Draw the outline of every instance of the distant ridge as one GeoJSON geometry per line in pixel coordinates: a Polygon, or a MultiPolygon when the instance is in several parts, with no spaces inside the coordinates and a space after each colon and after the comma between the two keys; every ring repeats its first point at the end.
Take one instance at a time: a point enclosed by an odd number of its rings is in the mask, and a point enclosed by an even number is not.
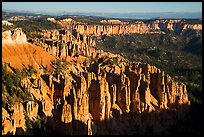
{"type": "Polygon", "coordinates": [[[110,13],[92,12],[54,12],[36,11],[37,12],[31,11],[19,11],[3,10],[2,13],[2,15],[6,13],[10,13],[27,14],[43,15],[58,16],[68,15],[85,16],[96,16],[112,18],[122,18],[139,19],[144,19],[161,18],[167,18],[165,19],[174,18],[191,18],[193,19],[202,18],[202,12],[159,12],[147,13],[143,12],[137,13],[110,13]]]}

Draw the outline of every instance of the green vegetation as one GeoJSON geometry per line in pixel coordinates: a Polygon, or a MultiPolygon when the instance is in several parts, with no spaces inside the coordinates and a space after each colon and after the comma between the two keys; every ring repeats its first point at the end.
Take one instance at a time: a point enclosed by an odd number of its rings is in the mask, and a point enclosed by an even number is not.
{"type": "Polygon", "coordinates": [[[51,29],[59,29],[62,27],[56,23],[54,23],[45,19],[46,18],[40,18],[38,19],[25,20],[17,21],[13,21],[12,23],[17,27],[19,27],[23,29],[23,32],[24,30],[28,38],[36,38],[38,35],[38,33],[44,31],[42,30],[51,29]]]}
{"type": "Polygon", "coordinates": [[[32,74],[36,74],[37,72],[32,65],[28,65],[28,68],[24,67],[26,68],[23,68],[22,73],[23,76],[32,76],[32,74]]]}
{"type": "Polygon", "coordinates": [[[58,19],[61,20],[67,18],[72,18],[74,21],[78,22],[87,23],[89,25],[97,25],[101,24],[99,20],[100,19],[102,18],[97,19],[97,17],[93,18],[86,17],[82,16],[71,16],[65,15],[63,16],[62,16],[58,19]]]}
{"type": "MultiPolygon", "coordinates": [[[[34,101],[28,89],[22,85],[22,79],[27,76],[30,77],[31,75],[36,73],[36,71],[33,66],[29,65],[26,69],[25,67],[21,72],[19,69],[14,68],[9,64],[6,63],[2,65],[2,107],[4,108],[9,112],[11,112],[10,107],[11,109],[15,102],[21,102],[24,104],[23,105],[28,101],[34,101]]],[[[31,120],[27,115],[25,112],[25,117],[27,129],[27,131],[31,132],[34,134],[42,135],[47,133],[47,117],[44,115],[40,117],[35,121],[31,120]]]]}
{"type": "Polygon", "coordinates": [[[186,23],[191,24],[202,24],[202,19],[184,19],[186,23]]]}
{"type": "Polygon", "coordinates": [[[22,87],[21,81],[23,77],[19,69],[14,68],[9,65],[11,64],[3,64],[2,67],[2,101],[2,105],[7,111],[9,108],[9,106],[11,106],[16,102],[21,101],[19,102],[24,102],[32,99],[31,95],[28,89],[26,89],[23,85],[22,87]],[[7,67],[8,68],[10,68],[13,72],[8,71],[7,67]]]}
{"type": "Polygon", "coordinates": [[[26,125],[29,131],[30,130],[34,127],[33,126],[31,119],[26,115],[25,114],[26,125]]]}
{"type": "Polygon", "coordinates": [[[64,59],[57,59],[55,60],[54,60],[51,62],[54,67],[55,65],[55,71],[53,71],[57,74],[61,73],[62,71],[63,73],[64,68],[65,70],[68,64],[68,62],[64,59]]]}
{"type": "Polygon", "coordinates": [[[16,27],[12,26],[2,25],[2,31],[5,31],[14,29],[16,27]]]}
{"type": "Polygon", "coordinates": [[[39,118],[35,121],[31,120],[26,114],[25,116],[26,121],[26,125],[28,129],[28,130],[32,131],[33,134],[39,135],[43,135],[47,133],[47,117],[45,115],[39,118]]]}

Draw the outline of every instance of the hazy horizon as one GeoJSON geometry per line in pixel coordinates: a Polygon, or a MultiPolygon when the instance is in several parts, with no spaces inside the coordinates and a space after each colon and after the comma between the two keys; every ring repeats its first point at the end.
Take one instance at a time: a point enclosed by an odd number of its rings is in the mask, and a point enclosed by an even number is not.
{"type": "Polygon", "coordinates": [[[136,18],[140,19],[151,18],[155,18],[159,17],[164,18],[202,18],[202,2],[2,2],[2,11],[31,13],[49,15],[53,15],[53,16],[69,14],[72,15],[77,14],[75,15],[94,16],[108,17],[117,18],[136,18]]]}

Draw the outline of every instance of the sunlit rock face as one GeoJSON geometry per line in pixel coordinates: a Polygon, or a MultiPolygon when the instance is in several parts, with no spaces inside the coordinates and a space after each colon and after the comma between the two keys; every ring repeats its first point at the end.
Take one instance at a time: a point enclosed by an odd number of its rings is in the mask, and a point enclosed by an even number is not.
{"type": "Polygon", "coordinates": [[[20,70],[24,68],[24,66],[33,65],[35,69],[37,69],[38,70],[40,65],[47,66],[48,69],[50,69],[50,61],[55,59],[56,57],[50,55],[50,54],[43,50],[43,48],[39,46],[34,45],[28,42],[27,41],[27,37],[26,35],[21,28],[17,28],[15,29],[2,32],[2,62],[5,63],[10,63],[11,65],[11,66],[19,68],[20,70]]]}
{"type": "Polygon", "coordinates": [[[83,35],[93,35],[97,36],[104,35],[112,35],[117,34],[115,35],[124,34],[138,33],[142,34],[147,33],[149,29],[147,25],[142,22],[137,22],[134,24],[125,24],[117,25],[119,24],[111,25],[75,25],[74,29],[76,29],[76,31],[83,35]]]}
{"type": "MultiPolygon", "coordinates": [[[[170,117],[169,126],[176,121],[172,118],[177,116],[182,117],[183,114],[188,108],[177,109],[182,105],[188,106],[190,102],[187,95],[186,85],[182,83],[177,83],[168,75],[164,74],[164,72],[154,66],[137,62],[131,63],[120,62],[120,66],[114,65],[111,66],[105,65],[105,60],[101,63],[94,64],[95,68],[91,65],[87,68],[82,65],[75,64],[73,68],[69,67],[70,69],[66,70],[65,74],[51,74],[41,75],[42,78],[35,77],[36,85],[35,90],[31,88],[31,94],[35,97],[36,101],[27,103],[25,109],[20,103],[15,107],[13,115],[9,116],[5,109],[2,118],[4,127],[3,134],[7,134],[11,130],[15,135],[15,128],[20,127],[25,128],[25,120],[24,115],[25,111],[32,120],[36,119],[40,111],[46,116],[51,118],[50,121],[53,130],[62,134],[104,134],[108,134],[108,127],[116,133],[121,134],[117,129],[115,124],[118,123],[120,128],[128,131],[128,122],[122,126],[125,118],[131,119],[131,117],[138,116],[138,118],[149,113],[152,120],[146,120],[152,124],[156,124],[153,122],[158,122],[156,126],[161,126],[161,121],[156,119],[154,115],[160,115],[164,109],[172,113],[165,113],[166,116],[170,117]],[[16,124],[12,125],[11,122],[13,119],[16,124]],[[175,113],[171,112],[175,109],[175,113]],[[74,71],[75,69],[79,71],[74,71]]],[[[28,86],[32,82],[28,79],[24,79],[24,84],[28,86]]],[[[139,131],[132,127],[133,131],[129,134],[134,134],[139,131]]],[[[143,122],[139,119],[135,119],[134,122],[137,123],[143,122]]],[[[146,129],[146,125],[144,121],[143,125],[146,129]]],[[[155,133],[159,129],[154,129],[155,133]]]]}
{"type": "Polygon", "coordinates": [[[22,30],[21,28],[17,28],[11,31],[12,30],[10,30],[2,32],[2,42],[5,43],[20,43],[18,42],[23,43],[27,42],[27,39],[25,34],[22,30]]]}
{"type": "MultiPolygon", "coordinates": [[[[158,23],[152,26],[148,26],[141,22],[127,26],[92,26],[76,25],[76,31],[60,30],[49,30],[42,33],[48,39],[36,39],[36,44],[39,44],[40,49],[32,48],[23,52],[24,60],[28,59],[27,63],[31,62],[43,65],[42,58],[49,58],[44,65],[49,64],[53,57],[66,57],[68,64],[62,72],[58,73],[46,73],[40,72],[33,76],[22,79],[22,85],[28,88],[35,101],[18,102],[11,108],[12,114],[2,107],[2,125],[3,127],[2,134],[16,134],[16,128],[22,128],[26,133],[27,129],[25,115],[26,115],[33,121],[37,120],[40,116],[44,116],[48,118],[48,126],[55,132],[62,134],[69,134],[73,135],[78,134],[86,135],[103,134],[146,134],[150,127],[153,134],[160,134],[175,123],[180,118],[182,118],[190,105],[185,84],[174,81],[170,76],[154,66],[148,64],[137,62],[130,62],[118,55],[94,49],[95,41],[87,34],[100,35],[103,33],[109,35],[113,34],[134,33],[145,33],[151,27],[159,29],[158,23]],[[28,54],[30,51],[39,53],[37,57],[32,54],[28,54]],[[90,60],[90,55],[96,60],[90,60]],[[42,47],[48,52],[43,52],[42,47]],[[84,55],[83,57],[74,55],[84,55]]],[[[9,31],[3,32],[2,39],[8,45],[9,42],[17,41],[26,42],[26,37],[20,28],[13,32],[9,31]]],[[[13,51],[17,64],[22,61],[17,59],[20,55],[10,47],[4,46],[3,53],[10,53],[4,51],[13,51]]],[[[3,54],[3,60],[11,61],[14,60],[14,56],[3,54]]],[[[35,46],[30,44],[24,44],[23,49],[29,48],[35,46]]],[[[171,29],[172,25],[167,27],[171,29]]],[[[20,66],[16,65],[17,69],[20,66]]]]}

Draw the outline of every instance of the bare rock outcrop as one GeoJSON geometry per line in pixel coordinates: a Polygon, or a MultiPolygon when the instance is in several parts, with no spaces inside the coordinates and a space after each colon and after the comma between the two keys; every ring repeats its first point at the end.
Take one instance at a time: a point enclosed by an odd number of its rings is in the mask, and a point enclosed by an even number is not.
{"type": "Polygon", "coordinates": [[[202,30],[202,24],[184,24],[183,29],[184,30],[189,29],[198,30],[202,30]]]}
{"type": "Polygon", "coordinates": [[[128,24],[128,22],[123,22],[119,20],[102,20],[99,22],[106,24],[128,24]]]}
{"type": "MultiPolygon", "coordinates": [[[[26,109],[19,103],[14,109],[14,113],[10,116],[4,111],[2,119],[4,128],[3,134],[7,134],[11,130],[15,135],[15,128],[20,127],[25,128],[24,109],[30,119],[35,120],[38,118],[39,111],[44,115],[51,118],[48,123],[52,123],[50,126],[53,130],[62,134],[103,134],[101,133],[108,134],[108,129],[113,130],[116,134],[121,134],[118,129],[128,130],[130,134],[137,134],[134,128],[128,128],[129,124],[125,120],[131,119],[137,114],[139,118],[147,113],[158,113],[158,114],[164,110],[172,111],[176,109],[177,113],[164,114],[170,117],[182,117],[187,108],[177,109],[182,105],[188,106],[190,102],[187,95],[186,84],[175,82],[170,76],[154,66],[137,62],[123,62],[120,58],[118,64],[104,65],[112,61],[107,57],[102,57],[103,62],[99,62],[91,63],[85,67],[76,62],[68,65],[73,69],[64,70],[65,72],[58,74],[53,73],[41,75],[40,78],[25,79],[23,80],[30,90],[31,94],[38,103],[30,101],[26,103],[26,109]],[[115,128],[116,124],[120,126],[119,129],[115,128]],[[11,124],[12,118],[15,124],[11,124]],[[127,115],[124,119],[123,117],[127,115]]],[[[152,115],[153,120],[147,120],[148,124],[156,124],[155,128],[161,125],[152,115]]],[[[141,132],[141,134],[145,133],[146,126],[144,121],[140,128],[144,128],[141,132]]],[[[142,123],[140,119],[135,119],[134,122],[142,123]]],[[[172,118],[168,126],[175,122],[172,118]]],[[[162,132],[165,128],[161,128],[158,132],[162,132]]],[[[157,128],[153,130],[157,133],[157,128]]]]}
{"type": "Polygon", "coordinates": [[[15,135],[17,127],[18,128],[22,128],[24,132],[25,130],[26,132],[26,125],[24,109],[22,103],[15,103],[13,107],[11,108],[12,112],[12,114],[9,114],[3,107],[2,110],[2,124],[3,128],[2,130],[2,134],[6,134],[9,133],[15,135]]]}
{"type": "Polygon", "coordinates": [[[15,43],[19,43],[19,42],[23,43],[27,42],[27,39],[25,34],[22,30],[21,28],[17,28],[11,31],[10,30],[2,32],[2,42],[5,43],[10,43],[8,44],[15,43]]]}
{"type": "Polygon", "coordinates": [[[82,35],[93,35],[97,36],[104,35],[112,35],[117,34],[115,35],[123,34],[140,33],[140,34],[147,33],[149,29],[146,24],[145,24],[142,22],[136,22],[135,24],[131,24],[123,25],[125,24],[120,25],[116,24],[118,25],[75,25],[74,28],[78,32],[82,35]]]}
{"type": "MultiPolygon", "coordinates": [[[[116,119],[122,115],[133,113],[137,113],[141,114],[149,112],[161,111],[164,109],[174,109],[182,105],[189,105],[190,103],[187,96],[186,86],[183,83],[179,84],[173,81],[169,75],[165,75],[164,72],[157,68],[148,64],[136,63],[137,62],[128,64],[122,63],[124,66],[126,68],[120,71],[124,73],[119,74],[114,71],[106,72],[108,66],[95,68],[91,72],[87,72],[84,70],[78,74],[72,73],[64,77],[59,75],[61,82],[64,81],[61,89],[55,82],[53,87],[59,87],[54,89],[54,103],[56,107],[52,110],[56,113],[54,113],[54,118],[60,120],[61,122],[56,123],[56,125],[60,124],[60,130],[57,128],[54,130],[60,131],[61,134],[77,134],[75,129],[79,130],[81,134],[92,134],[96,133],[97,134],[104,130],[107,130],[105,125],[98,124],[104,121],[104,124],[111,119],[116,119]],[[76,120],[84,123],[83,130],[80,130],[76,122],[76,120]],[[67,133],[64,132],[67,127],[63,123],[71,124],[67,133]]],[[[56,76],[53,77],[57,78],[56,76]]]]}
{"type": "Polygon", "coordinates": [[[14,26],[14,24],[6,20],[2,20],[2,25],[9,26],[14,26]]]}
{"type": "Polygon", "coordinates": [[[41,39],[37,39],[33,41],[33,44],[35,44],[42,47],[49,53],[52,55],[62,58],[68,57],[69,56],[74,57],[72,56],[77,55],[92,56],[95,52],[95,51],[93,47],[95,46],[95,40],[92,39],[92,37],[86,35],[82,35],[75,31],[62,29],[63,30],[48,30],[43,33],[43,38],[41,39]]]}

